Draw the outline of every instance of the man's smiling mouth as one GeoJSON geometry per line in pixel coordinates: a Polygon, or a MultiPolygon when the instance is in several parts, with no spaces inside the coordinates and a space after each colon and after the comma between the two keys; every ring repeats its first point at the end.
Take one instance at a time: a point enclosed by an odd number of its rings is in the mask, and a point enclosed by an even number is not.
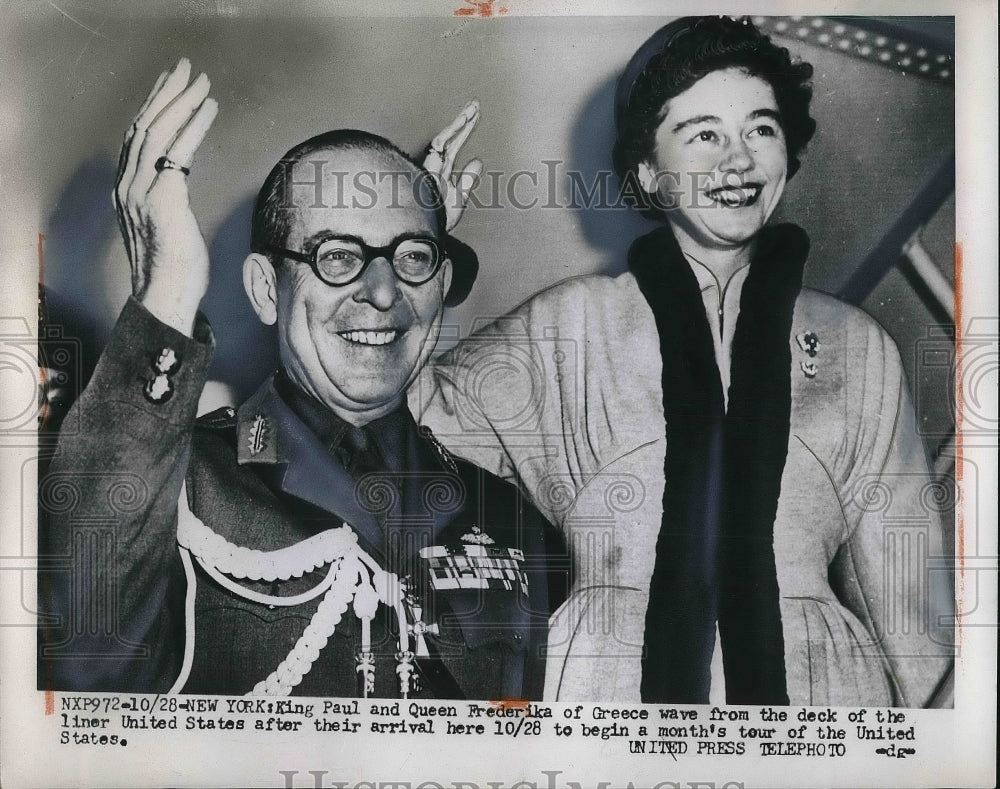
{"type": "Polygon", "coordinates": [[[763,190],[762,184],[745,184],[739,187],[726,186],[711,190],[705,194],[715,203],[727,208],[738,208],[751,206],[758,200],[763,190]]]}
{"type": "Polygon", "coordinates": [[[353,330],[338,332],[339,336],[352,343],[363,345],[377,346],[391,344],[401,333],[397,330],[393,329],[391,330],[353,330]]]}

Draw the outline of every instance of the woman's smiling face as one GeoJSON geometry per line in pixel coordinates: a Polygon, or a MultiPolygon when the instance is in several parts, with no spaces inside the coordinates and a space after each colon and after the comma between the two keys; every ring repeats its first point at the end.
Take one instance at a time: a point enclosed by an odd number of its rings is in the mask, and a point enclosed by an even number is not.
{"type": "Polygon", "coordinates": [[[781,197],[786,183],[788,161],[785,137],[772,87],[764,80],[735,67],[710,73],[667,103],[664,117],[656,133],[652,160],[639,164],[639,177],[644,188],[656,196],[676,234],[689,239],[700,247],[714,249],[740,248],[752,240],[769,219],[781,197]]]}

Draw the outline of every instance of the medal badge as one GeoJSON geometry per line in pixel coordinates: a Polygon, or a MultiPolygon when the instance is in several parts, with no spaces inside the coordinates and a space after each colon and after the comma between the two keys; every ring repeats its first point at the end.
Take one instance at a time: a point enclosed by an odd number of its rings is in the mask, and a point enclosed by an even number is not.
{"type": "Polygon", "coordinates": [[[528,593],[527,577],[522,567],[525,555],[520,549],[497,546],[494,540],[477,526],[473,526],[470,533],[463,534],[458,545],[448,546],[440,545],[427,547],[420,550],[420,557],[428,562],[428,575],[433,589],[437,591],[472,589],[513,591],[517,587],[526,597],[528,593]]]}

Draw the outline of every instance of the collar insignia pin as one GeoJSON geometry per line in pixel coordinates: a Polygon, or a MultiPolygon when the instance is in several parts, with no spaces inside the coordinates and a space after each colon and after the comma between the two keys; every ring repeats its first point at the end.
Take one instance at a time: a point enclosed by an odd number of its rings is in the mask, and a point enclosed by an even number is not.
{"type": "Polygon", "coordinates": [[[442,445],[434,435],[430,428],[422,424],[419,428],[419,433],[432,445],[441,461],[442,461],[451,473],[458,474],[458,468],[456,463],[450,452],[442,445]]]}
{"type": "Polygon", "coordinates": [[[252,423],[249,430],[248,445],[251,456],[256,456],[266,448],[269,429],[269,425],[267,419],[261,414],[257,414],[252,423]]]}
{"type": "Polygon", "coordinates": [[[812,379],[818,374],[818,366],[813,362],[800,361],[800,367],[804,375],[808,378],[812,379]]]}

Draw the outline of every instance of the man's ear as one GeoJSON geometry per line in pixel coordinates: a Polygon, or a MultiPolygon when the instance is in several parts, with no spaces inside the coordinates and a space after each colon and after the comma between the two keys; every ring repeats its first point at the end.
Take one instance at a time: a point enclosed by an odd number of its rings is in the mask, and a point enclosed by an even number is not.
{"type": "Polygon", "coordinates": [[[245,260],[243,266],[243,282],[245,290],[253,308],[261,322],[267,325],[273,325],[277,319],[277,274],[271,262],[266,256],[256,253],[251,253],[245,260]]]}
{"type": "Polygon", "coordinates": [[[647,161],[643,161],[638,163],[637,174],[640,184],[645,191],[650,194],[655,194],[657,191],[657,177],[653,166],[647,161]]]}
{"type": "Polygon", "coordinates": [[[452,280],[453,270],[453,265],[450,258],[446,257],[442,263],[443,289],[442,291],[444,299],[447,299],[449,293],[452,280]]]}

